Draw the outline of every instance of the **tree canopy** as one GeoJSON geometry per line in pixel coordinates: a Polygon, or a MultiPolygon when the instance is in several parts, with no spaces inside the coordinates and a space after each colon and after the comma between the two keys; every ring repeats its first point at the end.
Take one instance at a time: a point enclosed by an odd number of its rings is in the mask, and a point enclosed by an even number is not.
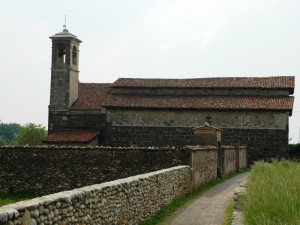
{"type": "Polygon", "coordinates": [[[18,135],[16,140],[18,145],[27,145],[25,144],[34,145],[40,145],[42,144],[42,140],[46,137],[47,133],[46,129],[42,125],[38,125],[31,123],[29,123],[22,127],[18,135]]]}
{"type": "Polygon", "coordinates": [[[30,123],[23,126],[19,124],[15,123],[2,123],[0,119],[0,146],[9,145],[27,145],[25,144],[33,145],[37,145],[42,144],[42,140],[46,137],[47,133],[47,130],[41,125],[37,125],[33,123],[30,123]]]}
{"type": "Polygon", "coordinates": [[[14,123],[2,123],[0,119],[0,146],[7,145],[15,145],[16,143],[16,138],[19,133],[22,126],[20,124],[14,123]]]}

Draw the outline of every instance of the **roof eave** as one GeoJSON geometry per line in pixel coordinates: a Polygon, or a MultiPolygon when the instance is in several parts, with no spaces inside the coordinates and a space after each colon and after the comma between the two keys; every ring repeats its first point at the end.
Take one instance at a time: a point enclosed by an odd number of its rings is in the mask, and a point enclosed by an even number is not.
{"type": "Polygon", "coordinates": [[[198,110],[217,111],[236,111],[245,110],[250,111],[248,110],[257,111],[275,111],[292,112],[292,108],[284,109],[279,109],[255,108],[213,108],[201,108],[189,107],[185,108],[181,107],[146,107],[138,106],[140,107],[132,106],[117,106],[105,105],[107,106],[102,106],[104,107],[108,110],[113,109],[139,109],[148,110],[146,109],[153,110],[198,110]]]}

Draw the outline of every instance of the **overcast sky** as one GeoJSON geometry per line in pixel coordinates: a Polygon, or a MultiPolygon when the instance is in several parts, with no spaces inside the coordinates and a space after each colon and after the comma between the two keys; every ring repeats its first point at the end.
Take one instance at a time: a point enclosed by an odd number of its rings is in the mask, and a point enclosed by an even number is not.
{"type": "Polygon", "coordinates": [[[1,71],[0,88],[0,120],[5,123],[16,122],[22,124],[33,122],[47,127],[50,87],[51,41],[48,37],[62,31],[66,13],[68,30],[82,40],[80,48],[80,82],[113,82],[120,77],[165,78],[188,78],[238,76],[278,76],[291,75],[296,76],[295,102],[293,115],[290,119],[290,136],[292,142],[299,142],[300,116],[300,107],[298,86],[300,71],[300,0],[158,0],[92,0],[88,1],[76,0],[69,1],[57,0],[28,0],[24,1],[11,0],[1,2],[0,13],[0,67],[1,71]]]}

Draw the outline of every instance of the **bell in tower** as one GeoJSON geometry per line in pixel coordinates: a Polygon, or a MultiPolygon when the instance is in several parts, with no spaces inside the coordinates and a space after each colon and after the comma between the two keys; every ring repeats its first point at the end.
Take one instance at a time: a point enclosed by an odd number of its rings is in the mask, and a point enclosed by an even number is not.
{"type": "Polygon", "coordinates": [[[61,110],[63,111],[68,110],[71,105],[76,101],[78,97],[79,73],[78,67],[79,57],[79,46],[82,41],[68,31],[64,25],[63,31],[54,35],[49,38],[52,39],[52,52],[51,75],[51,83],[50,104],[49,109],[57,110],[61,110]]]}

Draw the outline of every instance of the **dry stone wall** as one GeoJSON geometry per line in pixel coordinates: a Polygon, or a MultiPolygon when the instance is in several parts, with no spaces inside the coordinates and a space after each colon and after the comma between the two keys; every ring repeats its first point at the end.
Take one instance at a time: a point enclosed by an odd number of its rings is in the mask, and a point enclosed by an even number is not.
{"type": "MultiPolygon", "coordinates": [[[[55,191],[58,184],[64,189],[69,190],[73,186],[65,185],[74,182],[83,186],[90,182],[94,185],[57,193],[26,201],[0,207],[0,225],[11,225],[15,224],[30,225],[38,224],[42,225],[51,224],[64,225],[71,224],[136,224],[140,221],[155,214],[160,208],[173,200],[210,181],[217,177],[218,151],[216,147],[187,146],[183,148],[116,148],[98,147],[94,148],[54,147],[11,147],[0,147],[0,153],[1,167],[0,180],[1,193],[11,188],[15,191],[31,191],[39,194],[55,191]],[[127,176],[131,173],[140,173],[145,170],[153,170],[164,166],[173,167],[157,171],[103,183],[101,176],[105,175],[112,179],[119,176],[127,176]],[[186,164],[191,166],[180,166],[174,167],[170,165],[181,165],[186,164]],[[120,174],[115,172],[120,170],[120,174]],[[96,180],[100,177],[100,181],[96,180]]],[[[242,164],[237,166],[241,168],[247,161],[244,147],[239,149],[242,154],[230,154],[238,149],[228,146],[223,146],[224,162],[223,161],[224,172],[228,173],[237,169],[231,162],[236,162],[238,156],[242,164]],[[229,154],[230,158],[225,156],[229,154]]]]}
{"type": "MultiPolygon", "coordinates": [[[[187,146],[183,148],[168,147],[166,148],[151,148],[131,147],[127,148],[113,147],[60,147],[48,146],[32,147],[0,147],[0,193],[13,192],[31,192],[39,195],[43,195],[72,189],[118,179],[180,165],[191,165],[193,172],[194,189],[216,178],[217,174],[218,157],[217,156],[218,149],[216,147],[202,146],[187,146]]],[[[234,147],[227,146],[223,146],[225,156],[223,161],[224,173],[229,173],[236,170],[236,157],[239,157],[239,168],[243,168],[247,166],[247,156],[245,147],[239,147],[240,154],[236,156],[234,147]],[[234,153],[227,157],[230,152],[234,153]]]]}
{"type": "Polygon", "coordinates": [[[98,147],[62,147],[48,146],[32,147],[0,147],[0,192],[12,192],[29,191],[41,195],[48,194],[90,185],[97,183],[101,183],[127,177],[181,165],[190,165],[190,152],[180,148],[144,148],[130,147],[126,148],[98,147]]]}
{"type": "Polygon", "coordinates": [[[168,204],[174,199],[182,196],[191,191],[191,184],[192,180],[191,171],[189,166],[180,166],[171,168],[105,183],[85,187],[73,190],[50,195],[34,199],[0,207],[0,225],[35,225],[58,224],[56,225],[98,224],[135,224],[153,215],[161,209],[164,205],[168,204]]]}

